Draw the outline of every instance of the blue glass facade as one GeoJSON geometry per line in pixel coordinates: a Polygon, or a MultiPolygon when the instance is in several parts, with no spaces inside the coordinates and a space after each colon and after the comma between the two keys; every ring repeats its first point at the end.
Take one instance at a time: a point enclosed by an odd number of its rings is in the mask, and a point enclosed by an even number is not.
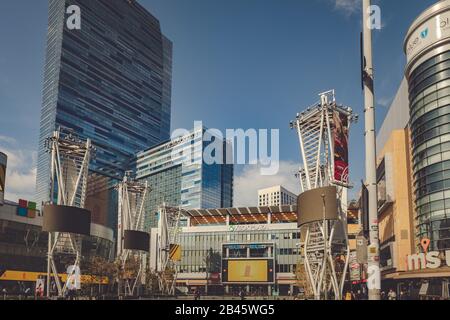
{"type": "MultiPolygon", "coordinates": [[[[147,228],[157,226],[158,219],[157,214],[158,207],[164,203],[171,206],[180,206],[187,209],[229,208],[233,206],[233,176],[234,172],[232,164],[217,164],[209,165],[203,162],[203,152],[208,144],[203,141],[204,128],[198,128],[187,135],[139,153],[132,165],[136,170],[137,179],[147,181],[152,189],[146,205],[146,215],[145,224],[147,228]]],[[[224,158],[226,155],[227,149],[224,147],[224,158]]]]}
{"type": "MultiPolygon", "coordinates": [[[[165,141],[170,138],[172,44],[161,32],[159,21],[135,1],[121,0],[49,0],[49,21],[42,110],[40,128],[37,180],[37,198],[38,204],[49,200],[49,182],[50,160],[44,145],[45,140],[59,127],[71,128],[80,138],[91,138],[97,150],[96,156],[91,162],[91,169],[96,188],[91,188],[92,192],[107,192],[116,180],[122,178],[131,157],[137,152],[165,141]],[[78,5],[81,10],[81,30],[69,30],[66,24],[66,8],[71,5],[78,5]],[[107,182],[101,177],[108,177],[107,182]]],[[[101,222],[111,224],[115,217],[100,217],[101,222]]],[[[106,195],[101,200],[113,198],[114,194],[106,195]]],[[[102,205],[91,203],[93,207],[105,207],[102,205]]]]}

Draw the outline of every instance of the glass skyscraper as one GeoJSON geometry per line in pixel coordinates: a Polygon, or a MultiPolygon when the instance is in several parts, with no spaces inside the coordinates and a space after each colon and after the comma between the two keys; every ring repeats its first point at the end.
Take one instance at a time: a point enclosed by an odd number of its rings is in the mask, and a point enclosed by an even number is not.
{"type": "Polygon", "coordinates": [[[59,127],[69,128],[82,139],[91,138],[96,149],[96,157],[91,161],[92,181],[90,191],[98,195],[87,199],[87,204],[93,212],[93,219],[102,224],[114,224],[114,217],[104,217],[110,212],[113,194],[109,191],[114,182],[121,179],[131,157],[137,152],[166,141],[170,136],[171,97],[172,43],[162,34],[159,21],[135,0],[49,0],[49,21],[38,157],[36,201],[40,204],[49,200],[49,186],[50,160],[45,148],[45,140],[59,127]],[[81,10],[81,30],[71,30],[66,22],[70,15],[65,12],[70,5],[77,5],[81,10]]]}
{"type": "Polygon", "coordinates": [[[204,150],[211,142],[202,141],[205,128],[198,127],[189,134],[167,142],[153,148],[138,153],[132,164],[136,171],[136,179],[143,181],[148,181],[151,191],[145,206],[146,217],[145,222],[145,228],[157,227],[158,218],[158,208],[164,203],[169,206],[179,206],[185,209],[230,208],[233,204],[233,179],[234,169],[233,164],[225,164],[227,152],[231,152],[228,144],[223,140],[223,164],[206,164],[203,155],[204,150]]]}

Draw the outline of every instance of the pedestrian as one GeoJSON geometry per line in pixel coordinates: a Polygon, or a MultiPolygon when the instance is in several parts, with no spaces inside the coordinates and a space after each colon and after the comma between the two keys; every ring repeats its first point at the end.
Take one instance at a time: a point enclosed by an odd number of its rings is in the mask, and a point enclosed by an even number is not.
{"type": "Polygon", "coordinates": [[[200,290],[197,288],[194,293],[194,299],[196,300],[200,300],[201,295],[200,294],[200,290]]]}
{"type": "Polygon", "coordinates": [[[395,291],[391,288],[388,294],[388,300],[397,300],[397,295],[395,291]]]}
{"type": "Polygon", "coordinates": [[[239,294],[239,295],[241,299],[241,300],[245,300],[245,290],[243,289],[242,288],[239,294]]]}
{"type": "Polygon", "coordinates": [[[26,301],[27,299],[28,301],[28,297],[31,291],[31,290],[28,286],[24,291],[26,301]]]}
{"type": "Polygon", "coordinates": [[[381,299],[382,300],[386,300],[386,292],[384,291],[382,291],[380,295],[381,299]]]}
{"type": "Polygon", "coordinates": [[[7,289],[5,288],[3,288],[2,291],[3,296],[4,300],[6,300],[8,293],[7,289]]]}
{"type": "Polygon", "coordinates": [[[363,295],[361,291],[362,290],[358,290],[356,294],[355,295],[355,300],[363,300],[363,295]]]}

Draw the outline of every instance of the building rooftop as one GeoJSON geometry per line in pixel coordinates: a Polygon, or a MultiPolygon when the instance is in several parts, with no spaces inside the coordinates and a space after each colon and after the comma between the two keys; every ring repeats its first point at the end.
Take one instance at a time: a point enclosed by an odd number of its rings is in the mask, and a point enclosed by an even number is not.
{"type": "Polygon", "coordinates": [[[271,223],[297,223],[297,206],[285,205],[283,206],[275,206],[249,207],[233,208],[211,209],[202,209],[182,210],[182,215],[191,219],[191,225],[195,226],[198,225],[221,224],[226,224],[227,216],[229,216],[230,224],[268,223],[269,212],[271,216],[271,223]]]}

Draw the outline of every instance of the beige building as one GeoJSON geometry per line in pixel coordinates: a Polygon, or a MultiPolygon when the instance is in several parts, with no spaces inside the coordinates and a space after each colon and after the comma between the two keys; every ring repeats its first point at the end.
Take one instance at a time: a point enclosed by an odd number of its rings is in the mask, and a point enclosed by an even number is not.
{"type": "Polygon", "coordinates": [[[413,252],[415,247],[415,236],[413,194],[413,189],[410,159],[409,129],[401,129],[393,131],[378,155],[377,181],[378,187],[379,224],[380,242],[380,260],[383,279],[390,279],[394,278],[403,272],[407,271],[407,256],[413,252]]]}
{"type": "Polygon", "coordinates": [[[291,205],[297,205],[297,195],[289,191],[281,186],[275,186],[270,188],[262,189],[258,190],[258,206],[270,206],[291,205]]]}

